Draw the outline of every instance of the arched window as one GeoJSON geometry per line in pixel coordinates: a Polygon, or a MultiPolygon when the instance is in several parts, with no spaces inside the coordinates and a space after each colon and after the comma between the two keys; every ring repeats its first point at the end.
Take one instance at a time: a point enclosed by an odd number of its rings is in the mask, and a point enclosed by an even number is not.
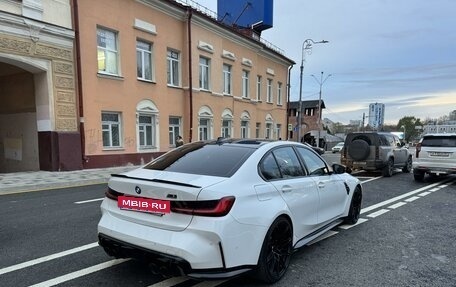
{"type": "Polygon", "coordinates": [[[250,136],[250,114],[246,111],[245,111],[241,114],[241,118],[240,137],[243,138],[249,138],[250,136]]]}
{"type": "Polygon", "coordinates": [[[233,115],[230,109],[225,109],[222,114],[221,134],[222,137],[227,138],[232,137],[233,121],[233,115]]]}
{"type": "Polygon", "coordinates": [[[149,100],[144,100],[139,102],[136,108],[137,114],[137,145],[139,150],[143,150],[158,149],[158,141],[159,134],[158,115],[159,111],[155,104],[149,100]]]}
{"type": "Polygon", "coordinates": [[[199,140],[205,140],[212,139],[212,131],[213,113],[211,109],[207,106],[203,106],[199,109],[198,116],[198,121],[199,137],[198,135],[199,140]]]}

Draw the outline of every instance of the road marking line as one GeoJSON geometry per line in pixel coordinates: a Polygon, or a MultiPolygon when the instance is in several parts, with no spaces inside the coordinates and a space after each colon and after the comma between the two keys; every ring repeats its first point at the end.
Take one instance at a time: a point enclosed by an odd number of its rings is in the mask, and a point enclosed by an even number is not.
{"type": "Polygon", "coordinates": [[[433,192],[434,192],[439,190],[439,188],[434,188],[428,191],[433,192]]]}
{"type": "Polygon", "coordinates": [[[346,230],[351,228],[368,221],[368,219],[363,218],[359,218],[357,223],[352,225],[345,224],[343,225],[337,226],[340,228],[346,230]]]}
{"type": "Polygon", "coordinates": [[[379,177],[375,177],[364,181],[362,181],[362,183],[366,183],[371,181],[376,180],[383,177],[384,176],[377,176],[379,177]]]}
{"type": "Polygon", "coordinates": [[[391,210],[386,209],[383,209],[379,210],[375,212],[368,215],[366,216],[369,217],[374,218],[390,211],[391,210]]]}
{"type": "Polygon", "coordinates": [[[414,196],[412,197],[404,200],[407,202],[412,202],[420,198],[421,197],[414,196]]]}
{"type": "Polygon", "coordinates": [[[58,258],[62,257],[82,251],[93,248],[98,246],[98,242],[88,244],[61,252],[53,254],[32,260],[11,266],[0,269],[0,275],[21,269],[58,258]]]}
{"type": "Polygon", "coordinates": [[[442,189],[440,188],[444,188],[448,186],[449,185],[442,185],[438,188],[442,189]]]}
{"type": "Polygon", "coordinates": [[[424,192],[417,195],[423,197],[428,195],[432,193],[430,192],[424,192]]]}
{"type": "Polygon", "coordinates": [[[403,202],[399,202],[397,203],[392,205],[387,208],[394,209],[395,209],[407,204],[408,203],[403,202]]]}
{"type": "Polygon", "coordinates": [[[434,187],[440,184],[448,182],[450,180],[445,180],[447,181],[435,183],[409,192],[399,196],[390,199],[376,204],[372,205],[361,210],[361,214],[365,213],[370,211],[390,204],[394,202],[410,196],[421,192],[434,187]]]}
{"type": "Polygon", "coordinates": [[[96,198],[98,199],[94,199],[82,201],[74,202],[76,204],[80,204],[93,202],[97,201],[101,201],[105,198],[96,198]]]}
{"type": "Polygon", "coordinates": [[[190,279],[189,278],[184,276],[179,276],[181,277],[173,277],[159,282],[148,286],[149,287],[168,287],[176,285],[186,281],[190,279]]]}
{"type": "Polygon", "coordinates": [[[86,268],[54,278],[34,285],[28,287],[43,287],[54,286],[58,284],[72,280],[98,271],[104,269],[120,264],[126,261],[131,260],[129,259],[116,259],[102,263],[86,268]]]}

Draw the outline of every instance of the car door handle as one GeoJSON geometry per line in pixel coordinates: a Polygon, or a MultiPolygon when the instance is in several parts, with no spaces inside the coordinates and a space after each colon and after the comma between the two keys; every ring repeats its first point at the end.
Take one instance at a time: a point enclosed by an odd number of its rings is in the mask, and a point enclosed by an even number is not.
{"type": "Polygon", "coordinates": [[[284,193],[291,192],[293,190],[292,187],[288,186],[284,186],[283,188],[282,186],[282,192],[284,193]]]}
{"type": "Polygon", "coordinates": [[[318,184],[318,188],[320,188],[320,189],[325,187],[325,183],[323,182],[319,182],[318,184]]]}

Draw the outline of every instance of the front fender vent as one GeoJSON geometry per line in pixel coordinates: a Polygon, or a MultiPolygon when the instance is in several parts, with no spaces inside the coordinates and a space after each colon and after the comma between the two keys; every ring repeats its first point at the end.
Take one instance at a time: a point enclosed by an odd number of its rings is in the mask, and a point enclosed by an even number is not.
{"type": "Polygon", "coordinates": [[[349,185],[345,182],[344,183],[345,188],[346,190],[348,196],[350,192],[350,188],[349,185]]]}

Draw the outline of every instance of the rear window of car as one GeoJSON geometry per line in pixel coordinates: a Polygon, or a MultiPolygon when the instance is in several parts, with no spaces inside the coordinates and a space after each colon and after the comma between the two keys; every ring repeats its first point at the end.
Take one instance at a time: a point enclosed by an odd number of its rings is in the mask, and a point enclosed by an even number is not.
{"type": "Polygon", "coordinates": [[[425,136],[421,142],[421,146],[438,147],[456,147],[456,136],[425,136]]]}
{"type": "Polygon", "coordinates": [[[185,145],[179,148],[173,150],[165,154],[148,164],[143,168],[154,170],[160,170],[174,172],[194,174],[213,176],[228,177],[232,176],[246,160],[255,150],[255,148],[233,144],[219,144],[199,142],[185,145]]]}

